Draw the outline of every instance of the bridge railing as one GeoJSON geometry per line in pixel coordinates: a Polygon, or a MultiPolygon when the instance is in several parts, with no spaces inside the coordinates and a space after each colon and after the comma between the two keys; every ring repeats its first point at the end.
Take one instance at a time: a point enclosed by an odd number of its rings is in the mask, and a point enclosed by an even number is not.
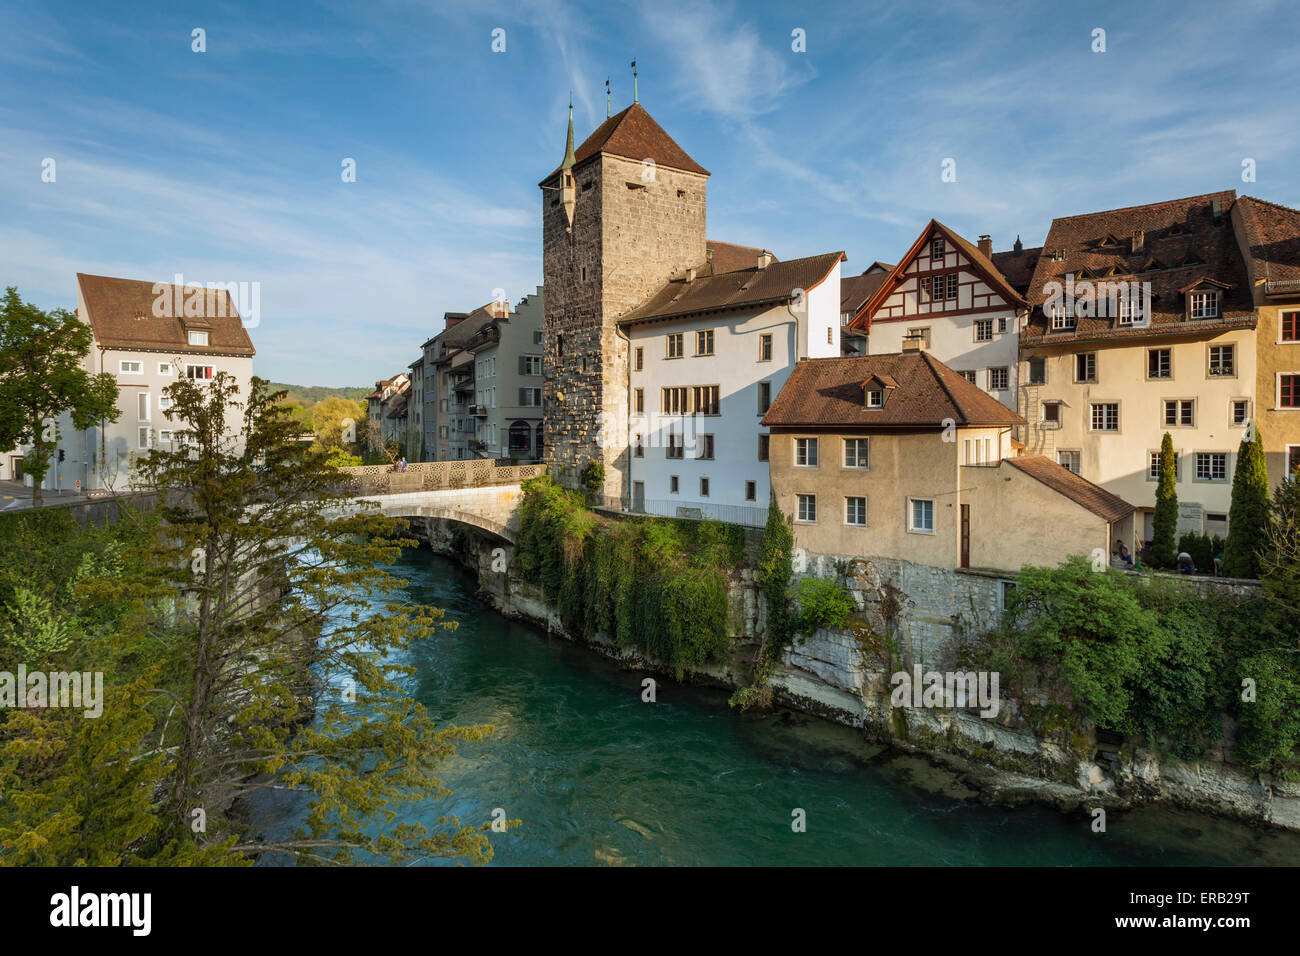
{"type": "Polygon", "coordinates": [[[546,470],[543,464],[520,465],[512,464],[503,465],[487,459],[409,463],[405,471],[394,472],[389,465],[354,466],[341,469],[348,477],[349,484],[354,493],[360,495],[371,495],[474,488],[516,484],[542,474],[546,470]]]}

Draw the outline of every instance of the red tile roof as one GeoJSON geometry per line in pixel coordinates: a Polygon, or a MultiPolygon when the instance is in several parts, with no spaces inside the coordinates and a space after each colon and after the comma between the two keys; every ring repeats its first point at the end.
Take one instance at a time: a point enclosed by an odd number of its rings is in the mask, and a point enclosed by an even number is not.
{"type": "Polygon", "coordinates": [[[1027,297],[1034,308],[1021,338],[1022,346],[1141,338],[1156,335],[1216,333],[1234,328],[1254,328],[1256,319],[1244,264],[1229,217],[1236,192],[1226,191],[1133,207],[1054,219],[1039,259],[1027,297]],[[1052,282],[1064,284],[1071,273],[1077,281],[1125,281],[1150,282],[1153,295],[1151,322],[1142,326],[1118,326],[1115,316],[1077,317],[1075,329],[1052,332],[1042,307],[1049,296],[1047,285],[1052,282]],[[1205,280],[1223,290],[1218,319],[1186,319],[1185,291],[1205,280]],[[1220,211],[1217,224],[1213,213],[1216,200],[1220,211]],[[1142,232],[1140,245],[1134,236],[1142,232]]]}
{"type": "Polygon", "coordinates": [[[761,423],[771,427],[814,426],[860,428],[942,428],[948,419],[959,426],[987,426],[1025,424],[1024,419],[926,352],[909,352],[803,360],[797,364],[761,423]],[[874,377],[882,382],[893,381],[898,387],[890,389],[882,409],[866,408],[863,384],[874,377]]]}
{"type": "MultiPolygon", "coordinates": [[[[841,312],[855,313],[871,296],[888,277],[889,271],[878,271],[874,273],[851,276],[841,276],[841,312]]],[[[893,266],[889,266],[888,270],[892,271],[893,266]]]]}
{"type": "MultiPolygon", "coordinates": [[[[658,165],[708,176],[709,172],[694,161],[659,125],[638,102],[607,119],[575,151],[575,168],[598,155],[604,153],[638,161],[651,158],[658,165]]],[[[560,172],[559,166],[541,182],[546,184],[560,172]]]]}
{"type": "Polygon", "coordinates": [[[628,313],[618,324],[628,325],[719,310],[790,302],[796,290],[810,291],[824,281],[837,263],[845,259],[843,251],[818,256],[773,263],[761,270],[755,265],[745,269],[711,276],[698,276],[688,283],[685,279],[673,279],[644,304],[628,313]]]}
{"type": "Polygon", "coordinates": [[[1107,521],[1112,522],[1124,517],[1136,510],[1135,506],[1076,474],[1069,469],[1043,456],[1004,458],[1002,464],[1014,467],[1044,484],[1107,521]]]}
{"type": "Polygon", "coordinates": [[[992,261],[1013,288],[1024,297],[1027,293],[1042,247],[1035,248],[1023,248],[1019,251],[1010,250],[993,254],[992,261]]]}
{"type": "MultiPolygon", "coordinates": [[[[167,312],[174,312],[176,286],[169,284],[77,273],[77,281],[89,315],[81,317],[90,323],[97,343],[111,348],[176,352],[190,354],[255,355],[255,350],[236,308],[227,290],[204,289],[203,306],[204,318],[154,316],[154,304],[163,294],[167,312]],[[209,332],[209,346],[188,345],[187,328],[209,332]]],[[[182,308],[188,291],[195,287],[186,286],[181,289],[182,308]]]]}
{"type": "Polygon", "coordinates": [[[1281,283],[1288,292],[1300,291],[1300,211],[1252,197],[1242,196],[1237,201],[1234,219],[1239,219],[1244,229],[1249,258],[1248,264],[1252,278],[1270,283],[1281,283]]]}
{"type": "MultiPolygon", "coordinates": [[[[759,254],[769,250],[760,248],[710,240],[706,240],[707,255],[706,262],[698,271],[698,275],[714,275],[756,267],[759,254]]],[[[778,261],[774,255],[772,261],[778,261]]]]}

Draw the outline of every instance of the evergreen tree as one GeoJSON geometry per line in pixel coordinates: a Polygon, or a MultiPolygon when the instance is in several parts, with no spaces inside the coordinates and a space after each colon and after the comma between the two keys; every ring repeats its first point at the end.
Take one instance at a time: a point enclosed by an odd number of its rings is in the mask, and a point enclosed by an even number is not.
{"type": "Polygon", "coordinates": [[[1225,576],[1243,578],[1258,578],[1260,573],[1260,553],[1267,539],[1269,523],[1269,483],[1262,440],[1257,423],[1252,420],[1239,447],[1231,494],[1228,537],[1225,546],[1221,571],[1225,576]]]}
{"type": "Polygon", "coordinates": [[[57,430],[59,416],[68,413],[75,429],[84,430],[103,420],[116,421],[122,412],[116,407],[118,389],[111,373],[92,374],[82,367],[92,343],[92,330],[74,314],[60,308],[47,312],[21,300],[16,287],[8,287],[0,305],[0,450],[31,444],[32,449],[24,461],[24,471],[33,478],[33,504],[41,504],[41,487],[60,436],[57,430]]]}
{"type": "Polygon", "coordinates": [[[1171,435],[1167,431],[1162,438],[1159,471],[1159,481],[1156,494],[1156,504],[1153,522],[1152,559],[1157,566],[1170,567],[1176,562],[1175,538],[1178,514],[1178,506],[1176,488],[1176,459],[1171,435]]]}

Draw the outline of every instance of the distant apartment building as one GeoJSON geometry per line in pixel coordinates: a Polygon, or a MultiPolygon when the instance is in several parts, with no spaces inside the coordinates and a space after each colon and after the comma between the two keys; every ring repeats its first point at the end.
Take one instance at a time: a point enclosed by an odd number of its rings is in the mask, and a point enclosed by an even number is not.
{"type": "Polygon", "coordinates": [[[539,286],[535,293],[522,299],[513,311],[497,315],[479,328],[464,346],[474,357],[474,400],[468,411],[476,427],[472,447],[475,457],[532,459],[540,457],[542,449],[542,355],[543,289],[539,286]]]}
{"type": "Polygon", "coordinates": [[[476,387],[474,354],[466,347],[486,325],[496,318],[507,314],[509,304],[493,301],[469,313],[445,313],[446,329],[431,341],[432,361],[436,381],[434,386],[436,401],[436,460],[462,460],[480,456],[478,426],[474,412],[476,387]]]}
{"type": "Polygon", "coordinates": [[[393,378],[376,382],[376,389],[366,397],[369,426],[366,437],[367,451],[378,451],[381,445],[388,446],[400,443],[404,454],[407,437],[406,422],[407,394],[410,388],[410,377],[405,373],[400,373],[393,378]]]}
{"type": "Polygon", "coordinates": [[[405,442],[409,461],[424,461],[427,453],[424,442],[423,420],[424,416],[424,389],[425,381],[423,365],[424,360],[422,356],[409,365],[410,386],[407,403],[406,417],[407,431],[405,442]]]}
{"type": "MultiPolygon", "coordinates": [[[[82,489],[123,491],[129,488],[136,459],[153,447],[176,447],[178,429],[169,417],[170,401],[163,389],[183,377],[203,384],[223,370],[235,377],[241,402],[247,397],[255,350],[229,291],[185,286],[78,273],[77,278],[77,316],[91,327],[93,339],[83,367],[92,373],[109,372],[118,384],[119,421],[105,422],[80,432],[66,415],[59,421],[59,443],[43,486],[50,491],[82,489]]],[[[15,478],[25,450],[17,449],[1,457],[0,477],[15,478]]],[[[227,423],[230,429],[239,427],[236,421],[227,423]]]]}

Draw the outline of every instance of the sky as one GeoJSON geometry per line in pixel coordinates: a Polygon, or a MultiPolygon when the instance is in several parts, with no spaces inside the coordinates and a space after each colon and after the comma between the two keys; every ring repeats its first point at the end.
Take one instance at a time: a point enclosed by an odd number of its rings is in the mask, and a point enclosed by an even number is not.
{"type": "Polygon", "coordinates": [[[448,311],[468,311],[493,299],[499,288],[515,303],[542,282],[540,181],[562,158],[570,94],[578,143],[605,119],[605,78],[611,78],[615,113],[632,102],[631,59],[638,62],[640,103],[708,171],[708,237],[769,248],[782,260],[843,249],[846,275],[901,257],[932,216],[968,238],[990,233],[995,249],[1041,245],[1052,218],[1227,189],[1300,206],[1300,45],[1291,40],[1300,4],[1267,2],[1109,3],[901,3],[630,2],[362,0],[358,2],[59,2],[0,5],[0,281],[42,308],[76,306],[76,272],[160,281],[260,283],[255,374],[300,385],[361,386],[405,369],[448,311]],[[355,183],[343,180],[346,159],[355,160],[355,183]],[[1253,160],[1255,182],[1242,181],[1246,159],[1253,160]],[[195,52],[195,29],[203,29],[206,52],[195,52]]]}

